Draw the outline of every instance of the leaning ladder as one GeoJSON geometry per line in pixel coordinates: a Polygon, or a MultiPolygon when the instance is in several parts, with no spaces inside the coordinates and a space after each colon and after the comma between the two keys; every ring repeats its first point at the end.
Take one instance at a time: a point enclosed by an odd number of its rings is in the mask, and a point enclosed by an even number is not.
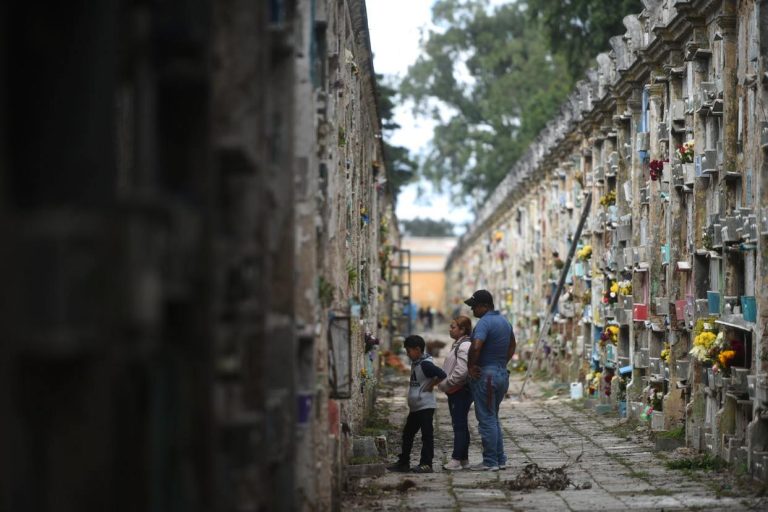
{"type": "MultiPolygon", "coordinates": [[[[591,207],[592,193],[588,192],[585,197],[585,202],[579,222],[569,250],[568,255],[561,272],[557,287],[551,298],[547,315],[541,327],[537,343],[531,356],[531,363],[544,343],[549,331],[558,302],[560,296],[579,240],[580,239],[582,230],[588,216],[591,207]]],[[[530,377],[532,366],[529,362],[525,377],[520,390],[518,398],[522,401],[525,386],[530,377]]]]}

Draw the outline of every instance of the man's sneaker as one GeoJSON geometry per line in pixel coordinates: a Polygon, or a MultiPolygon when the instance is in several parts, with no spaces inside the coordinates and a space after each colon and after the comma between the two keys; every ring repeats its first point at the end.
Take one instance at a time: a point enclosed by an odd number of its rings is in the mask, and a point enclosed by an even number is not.
{"type": "Polygon", "coordinates": [[[443,464],[443,469],[450,471],[462,470],[464,467],[461,462],[461,461],[454,459],[453,459],[448,463],[444,465],[443,464]]]}
{"type": "Polygon", "coordinates": [[[499,464],[499,470],[506,470],[507,468],[507,464],[506,462],[504,463],[499,464]]]}
{"type": "Polygon", "coordinates": [[[488,466],[481,462],[480,463],[470,466],[469,469],[473,471],[499,471],[499,466],[488,466]]]}
{"type": "Polygon", "coordinates": [[[469,460],[465,459],[460,461],[461,465],[463,469],[469,469],[470,467],[470,465],[469,460]]]}
{"type": "Polygon", "coordinates": [[[405,473],[410,472],[410,468],[408,464],[404,464],[400,462],[397,462],[393,464],[386,467],[387,470],[392,472],[396,472],[405,473]]]}
{"type": "Polygon", "coordinates": [[[418,466],[417,466],[412,469],[412,472],[417,473],[432,473],[433,469],[431,465],[423,464],[418,466]]]}

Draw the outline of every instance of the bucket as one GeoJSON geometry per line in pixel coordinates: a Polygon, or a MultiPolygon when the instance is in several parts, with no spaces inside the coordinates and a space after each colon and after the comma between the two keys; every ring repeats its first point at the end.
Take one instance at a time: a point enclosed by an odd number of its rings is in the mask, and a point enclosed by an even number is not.
{"type": "Polygon", "coordinates": [[[753,296],[740,296],[741,304],[742,314],[745,321],[752,322],[756,322],[756,298],[753,296]]]}
{"type": "Polygon", "coordinates": [[[720,293],[716,291],[707,291],[708,313],[711,315],[720,315],[720,293]]]}
{"type": "Polygon", "coordinates": [[[570,386],[570,395],[571,399],[579,399],[583,398],[583,386],[581,382],[573,382],[570,386]]]}

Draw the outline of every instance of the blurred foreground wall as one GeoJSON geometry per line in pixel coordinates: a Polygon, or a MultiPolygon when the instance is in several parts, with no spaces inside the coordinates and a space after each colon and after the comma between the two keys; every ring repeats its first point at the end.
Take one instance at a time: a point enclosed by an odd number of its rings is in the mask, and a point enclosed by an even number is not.
{"type": "Polygon", "coordinates": [[[275,0],[269,2],[174,0],[159,3],[77,0],[44,5],[14,1],[0,7],[0,278],[0,511],[328,510],[335,506],[353,435],[361,426],[373,395],[378,360],[363,339],[376,338],[390,299],[384,247],[398,242],[385,175],[364,5],[363,1],[275,0]],[[329,383],[329,321],[351,315],[348,341],[333,352],[350,366],[347,396],[329,383]]]}

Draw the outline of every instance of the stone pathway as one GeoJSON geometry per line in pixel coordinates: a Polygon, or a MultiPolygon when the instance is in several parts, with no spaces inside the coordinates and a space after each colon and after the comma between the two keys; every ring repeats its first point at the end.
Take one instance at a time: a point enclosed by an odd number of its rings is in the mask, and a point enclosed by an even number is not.
{"type": "MultiPolygon", "coordinates": [[[[509,465],[507,470],[498,472],[443,471],[441,465],[451,459],[452,435],[446,397],[439,394],[436,416],[435,473],[426,475],[390,473],[378,478],[366,478],[352,482],[342,504],[342,510],[414,510],[475,512],[498,510],[540,511],[653,510],[767,510],[768,500],[754,496],[758,486],[750,483],[743,489],[732,488],[734,479],[730,473],[696,472],[667,469],[663,460],[670,455],[653,453],[653,446],[644,432],[622,432],[616,416],[599,416],[579,401],[572,401],[564,396],[547,397],[546,386],[530,381],[526,387],[527,400],[520,402],[516,397],[523,375],[513,375],[510,390],[515,396],[503,401],[501,413],[509,465]],[[540,488],[530,492],[509,490],[507,485],[528,463],[535,463],[544,468],[559,467],[569,462],[567,474],[575,484],[592,484],[590,489],[551,491],[540,488]]],[[[408,376],[383,377],[377,404],[389,409],[389,421],[396,426],[403,425],[407,410],[404,396],[408,376]]],[[[470,412],[471,435],[470,462],[481,461],[481,448],[473,408],[470,412]]],[[[391,462],[399,451],[400,432],[390,432],[388,436],[391,462]]],[[[420,447],[418,434],[412,457],[412,464],[416,464],[420,447]]]]}

